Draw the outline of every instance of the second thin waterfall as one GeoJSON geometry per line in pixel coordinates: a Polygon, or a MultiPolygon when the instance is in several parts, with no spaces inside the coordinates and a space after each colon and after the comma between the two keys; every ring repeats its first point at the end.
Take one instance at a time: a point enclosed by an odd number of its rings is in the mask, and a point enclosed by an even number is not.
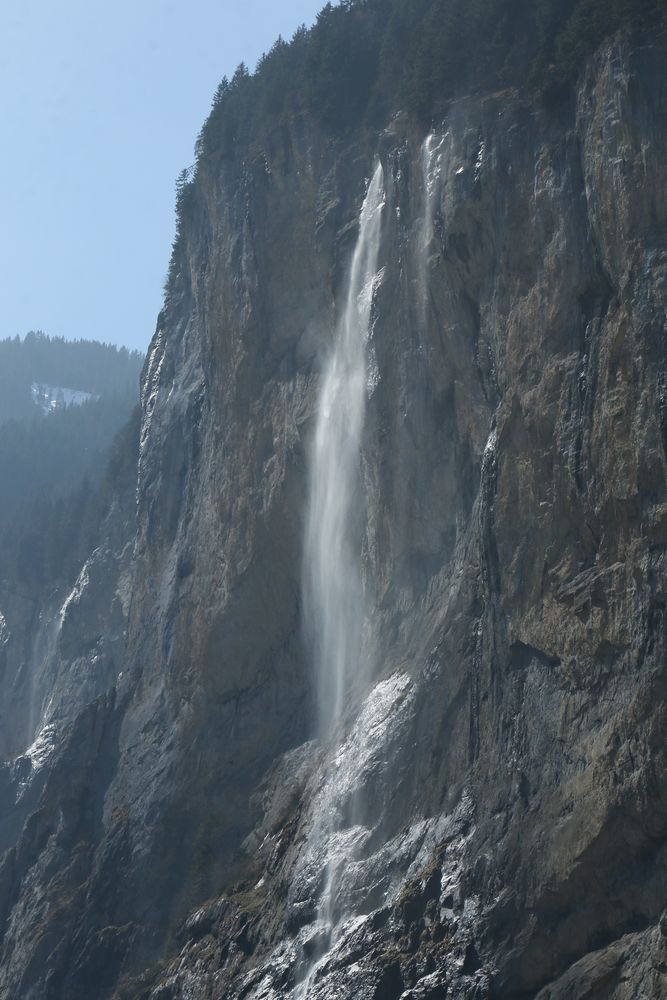
{"type": "Polygon", "coordinates": [[[357,242],[351,264],[344,308],[337,326],[334,345],[324,370],[317,411],[317,421],[309,472],[309,503],[306,528],[304,596],[306,616],[313,643],[318,694],[319,728],[324,736],[340,718],[346,694],[365,675],[362,636],[364,613],[359,528],[362,499],[360,483],[361,446],[367,391],[367,343],[370,329],[374,288],[376,284],[384,200],[383,169],[378,163],[362,207],[357,242]]]}

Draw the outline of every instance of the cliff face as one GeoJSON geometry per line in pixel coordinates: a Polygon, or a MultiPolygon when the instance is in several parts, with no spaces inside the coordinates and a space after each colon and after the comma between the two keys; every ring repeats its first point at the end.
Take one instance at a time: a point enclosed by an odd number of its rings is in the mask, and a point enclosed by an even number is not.
{"type": "MultiPolygon", "coordinates": [[[[13,758],[3,771],[3,812],[14,817],[0,874],[4,934],[0,989],[8,997],[323,997],[409,998],[470,997],[661,997],[667,989],[666,889],[665,649],[667,190],[664,50],[633,50],[622,37],[605,47],[589,66],[572,113],[550,114],[511,92],[460,101],[427,141],[400,115],[382,135],[326,143],[312,126],[292,127],[260,160],[201,163],[176,274],[145,366],[136,540],[121,670],[82,690],[60,670],[50,682],[55,700],[66,700],[42,768],[30,770],[13,758]],[[384,168],[385,201],[371,324],[359,526],[374,680],[351,700],[336,732],[315,740],[313,670],[302,622],[302,563],[308,463],[324,354],[336,326],[365,187],[377,155],[384,168]],[[336,935],[323,947],[317,916],[326,871],[332,876],[336,935]],[[340,818],[327,837],[317,835],[324,807],[340,818]],[[13,806],[19,781],[26,802],[19,834],[13,806]]],[[[87,574],[100,607],[108,607],[112,573],[87,574]]],[[[114,566],[125,544],[119,537],[108,551],[114,566]]]]}

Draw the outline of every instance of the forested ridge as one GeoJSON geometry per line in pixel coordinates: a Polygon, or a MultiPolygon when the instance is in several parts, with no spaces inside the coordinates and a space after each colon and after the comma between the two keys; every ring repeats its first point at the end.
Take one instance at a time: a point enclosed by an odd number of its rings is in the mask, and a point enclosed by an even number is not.
{"type": "Polygon", "coordinates": [[[33,595],[44,586],[70,582],[90,551],[116,480],[122,476],[125,461],[133,462],[137,416],[129,429],[125,428],[137,403],[142,354],[93,341],[69,341],[36,332],[0,342],[0,580],[11,585],[25,585],[33,595]],[[34,383],[79,390],[91,394],[89,400],[45,414],[33,400],[30,388],[34,383]]]}
{"type": "Polygon", "coordinates": [[[0,340],[0,423],[12,418],[22,419],[32,417],[36,411],[31,396],[31,384],[36,383],[83,391],[96,396],[116,392],[125,392],[129,386],[136,387],[143,359],[141,353],[91,340],[77,340],[69,341],[62,337],[51,337],[40,331],[31,331],[23,338],[17,337],[0,340]]]}
{"type": "MultiPolygon", "coordinates": [[[[106,447],[95,453],[93,471],[75,478],[69,489],[54,489],[35,483],[24,505],[0,518],[0,583],[22,587],[35,597],[45,588],[57,586],[71,586],[86,559],[97,545],[102,522],[115,495],[134,488],[138,453],[140,413],[138,404],[130,416],[106,447]]],[[[124,408],[121,412],[126,419],[128,413],[124,408]]],[[[87,419],[84,412],[80,419],[87,419]]]]}
{"type": "Polygon", "coordinates": [[[261,58],[253,75],[241,64],[230,81],[224,78],[215,95],[211,112],[202,129],[197,146],[199,158],[214,152],[229,154],[237,147],[261,140],[275,124],[291,116],[308,113],[333,135],[364,123],[381,127],[392,112],[403,108],[425,122],[441,113],[452,98],[493,87],[522,87],[549,97],[566,96],[587,56],[608,35],[625,26],[639,33],[664,31],[667,26],[667,0],[343,0],[337,6],[327,2],[311,29],[300,28],[289,43],[281,39],[261,58]]]}
{"type": "Polygon", "coordinates": [[[500,88],[518,88],[539,96],[548,105],[566,103],[585,60],[606,37],[623,28],[634,33],[639,44],[667,31],[667,0],[343,0],[325,4],[312,28],[300,27],[289,42],[279,38],[268,53],[263,55],[252,74],[242,62],[230,80],[225,77],[217,88],[209,115],[198,136],[195,167],[182,172],[176,183],[176,236],[166,286],[180,267],[178,250],[199,167],[207,158],[260,154],[284,122],[306,116],[333,138],[359,126],[382,127],[394,111],[407,110],[424,128],[445,113],[448,103],[465,94],[500,88]]]}

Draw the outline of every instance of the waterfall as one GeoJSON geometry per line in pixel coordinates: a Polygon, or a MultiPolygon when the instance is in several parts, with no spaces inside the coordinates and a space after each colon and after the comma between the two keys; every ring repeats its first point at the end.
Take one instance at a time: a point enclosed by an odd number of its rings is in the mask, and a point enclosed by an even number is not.
{"type": "MultiPolygon", "coordinates": [[[[313,649],[318,699],[319,734],[325,739],[334,733],[342,717],[348,694],[368,681],[373,660],[363,641],[365,606],[362,582],[361,547],[363,501],[360,478],[361,449],[368,384],[367,343],[370,335],[374,291],[377,281],[384,198],[383,167],[378,163],[361,209],[358,236],[349,271],[344,304],[336,329],[333,346],[324,368],[317,408],[317,419],[309,466],[309,501],[305,536],[304,609],[313,649]]],[[[340,840],[344,818],[338,816],[326,790],[316,808],[310,840],[323,860],[324,880],[317,911],[318,947],[312,950],[294,997],[307,998],[315,969],[336,940],[334,899],[341,859],[340,840]]],[[[336,775],[328,774],[326,784],[335,791],[336,775]]]]}
{"type": "Polygon", "coordinates": [[[427,309],[429,255],[434,236],[436,206],[442,189],[442,172],[443,152],[446,136],[442,137],[438,143],[432,133],[425,138],[421,152],[422,188],[424,201],[422,221],[418,249],[418,265],[419,303],[423,322],[427,309]]]}
{"type": "Polygon", "coordinates": [[[313,641],[320,729],[324,735],[340,718],[346,694],[363,678],[362,634],[364,614],[358,529],[361,499],[360,481],[360,455],[367,390],[366,344],[369,336],[374,287],[376,282],[384,200],[383,171],[378,163],[361,210],[359,232],[350,268],[344,309],[338,323],[333,348],[325,366],[317,409],[317,421],[310,463],[309,496],[305,551],[305,612],[313,641]]]}

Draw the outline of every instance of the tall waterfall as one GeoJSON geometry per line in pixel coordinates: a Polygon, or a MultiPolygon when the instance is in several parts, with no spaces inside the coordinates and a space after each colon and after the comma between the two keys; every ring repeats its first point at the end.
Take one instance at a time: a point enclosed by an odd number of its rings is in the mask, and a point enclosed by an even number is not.
{"type": "MultiPolygon", "coordinates": [[[[346,696],[369,677],[371,658],[362,640],[365,612],[361,567],[361,512],[363,505],[360,477],[361,449],[367,390],[367,343],[370,332],[374,291],[376,287],[384,202],[383,167],[378,163],[362,205],[358,237],[350,267],[344,305],[336,330],[333,347],[325,366],[318,403],[316,428],[310,460],[309,497],[305,544],[304,601],[307,623],[312,637],[317,684],[320,733],[324,739],[333,733],[343,714],[346,696]]],[[[334,900],[340,869],[346,853],[339,844],[347,817],[338,816],[333,803],[337,774],[328,774],[317,808],[310,837],[314,856],[319,857],[324,876],[317,914],[319,944],[310,953],[305,972],[293,995],[300,1000],[308,997],[316,967],[336,939],[337,916],[334,912],[334,900]]]]}
{"type": "Polygon", "coordinates": [[[378,263],[384,196],[383,169],[378,163],[361,210],[359,232],[350,270],[345,303],[336,331],[334,345],[325,367],[318,404],[315,437],[311,456],[305,552],[305,610],[314,645],[320,728],[323,734],[339,720],[347,692],[363,676],[362,635],[364,611],[358,531],[359,514],[362,501],[360,486],[360,453],[365,411],[367,383],[366,349],[378,263]]]}

